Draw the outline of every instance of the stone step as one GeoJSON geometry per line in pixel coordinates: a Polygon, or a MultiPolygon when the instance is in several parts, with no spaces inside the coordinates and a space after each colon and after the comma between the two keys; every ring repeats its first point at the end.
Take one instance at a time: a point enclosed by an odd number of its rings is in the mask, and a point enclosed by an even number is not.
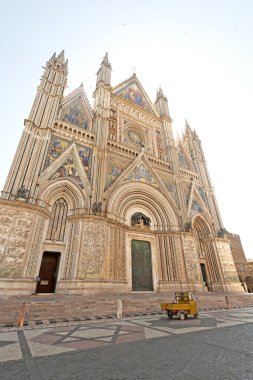
{"type": "MultiPolygon", "coordinates": [[[[116,294],[111,296],[106,295],[78,296],[63,296],[55,295],[41,296],[11,297],[0,300],[0,323],[13,322],[15,324],[19,316],[20,308],[24,302],[26,306],[24,316],[24,320],[31,321],[51,319],[97,317],[111,315],[115,316],[117,311],[116,303],[119,298],[122,300],[123,316],[147,313],[148,314],[160,312],[160,303],[165,302],[171,302],[174,298],[174,294],[130,294],[120,295],[116,294]]],[[[199,295],[197,297],[198,308],[203,310],[224,308],[231,307],[240,307],[253,306],[253,294],[238,295],[232,294],[209,294],[199,295]]]]}

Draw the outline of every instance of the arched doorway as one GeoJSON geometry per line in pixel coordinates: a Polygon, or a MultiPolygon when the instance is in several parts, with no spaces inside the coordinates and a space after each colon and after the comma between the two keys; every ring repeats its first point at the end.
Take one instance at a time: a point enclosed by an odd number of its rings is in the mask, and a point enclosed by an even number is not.
{"type": "Polygon", "coordinates": [[[221,283],[221,278],[215,250],[212,239],[212,235],[211,230],[206,221],[201,217],[197,216],[193,223],[193,229],[197,236],[198,254],[203,285],[207,291],[213,291],[213,285],[216,283],[221,283]]]}
{"type": "Polygon", "coordinates": [[[131,243],[132,272],[132,291],[153,291],[152,263],[151,256],[151,249],[150,242],[142,240],[132,240],[131,243]]]}

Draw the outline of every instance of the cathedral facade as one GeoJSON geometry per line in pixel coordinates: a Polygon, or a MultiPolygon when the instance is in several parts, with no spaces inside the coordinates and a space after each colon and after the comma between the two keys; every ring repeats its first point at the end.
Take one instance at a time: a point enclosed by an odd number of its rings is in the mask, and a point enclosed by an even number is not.
{"type": "Polygon", "coordinates": [[[111,87],[111,66],[106,53],[97,74],[93,108],[91,107],[82,85],[68,95],[64,96],[67,79],[67,62],[62,51],[58,56],[54,54],[46,64],[29,117],[25,122],[24,130],[0,199],[0,294],[23,294],[44,293],[72,294],[150,292],[165,292],[179,290],[190,290],[195,292],[242,291],[231,251],[230,242],[226,235],[209,175],[201,143],[197,135],[186,122],[185,131],[181,139],[174,140],[167,98],[159,88],[153,105],[135,74],[115,87],[111,87]]]}

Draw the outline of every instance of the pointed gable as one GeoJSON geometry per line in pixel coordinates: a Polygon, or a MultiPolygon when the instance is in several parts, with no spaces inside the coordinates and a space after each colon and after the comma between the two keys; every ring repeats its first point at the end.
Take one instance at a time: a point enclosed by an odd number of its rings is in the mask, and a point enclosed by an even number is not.
{"type": "MultiPolygon", "coordinates": [[[[53,164],[70,146],[72,142],[69,141],[58,137],[53,135],[52,135],[49,146],[46,159],[45,164],[44,170],[53,164]]],[[[89,180],[90,179],[91,173],[92,159],[93,153],[93,149],[89,147],[81,145],[76,144],[76,148],[81,161],[83,167],[89,180]]]]}
{"type": "Polygon", "coordinates": [[[62,178],[66,178],[74,180],[82,189],[83,187],[83,186],[79,173],[78,168],[77,170],[74,163],[74,159],[72,155],[70,155],[64,162],[49,178],[49,180],[53,180],[62,178]]]}
{"type": "Polygon", "coordinates": [[[133,76],[124,82],[120,84],[113,89],[113,94],[114,94],[136,105],[144,110],[153,114],[158,115],[154,108],[152,103],[135,74],[133,76]]]}
{"type": "Polygon", "coordinates": [[[65,121],[83,128],[87,130],[92,120],[92,111],[86,95],[83,90],[83,85],[81,84],[79,88],[70,93],[63,101],[61,105],[61,114],[60,118],[65,121]]]}
{"type": "MultiPolygon", "coordinates": [[[[59,156],[56,159],[56,157],[49,167],[47,167],[41,175],[39,181],[40,184],[46,184],[51,181],[58,181],[63,179],[67,179],[71,181],[76,183],[78,186],[87,191],[90,191],[89,173],[86,166],[84,166],[82,158],[80,154],[80,147],[73,143],[59,156]]],[[[85,147],[81,147],[83,149],[85,147]]]]}

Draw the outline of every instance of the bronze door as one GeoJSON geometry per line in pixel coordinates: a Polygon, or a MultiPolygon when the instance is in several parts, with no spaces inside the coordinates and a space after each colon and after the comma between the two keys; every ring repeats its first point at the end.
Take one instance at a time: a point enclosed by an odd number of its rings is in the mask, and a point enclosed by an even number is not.
{"type": "Polygon", "coordinates": [[[146,241],[136,240],[132,240],[131,244],[132,258],[132,291],[152,291],[153,289],[152,271],[151,254],[151,250],[150,243],[146,241]]]}
{"type": "Polygon", "coordinates": [[[53,293],[55,290],[57,275],[58,265],[60,256],[60,252],[44,252],[41,264],[38,281],[37,282],[36,292],[39,293],[53,293]]]}

